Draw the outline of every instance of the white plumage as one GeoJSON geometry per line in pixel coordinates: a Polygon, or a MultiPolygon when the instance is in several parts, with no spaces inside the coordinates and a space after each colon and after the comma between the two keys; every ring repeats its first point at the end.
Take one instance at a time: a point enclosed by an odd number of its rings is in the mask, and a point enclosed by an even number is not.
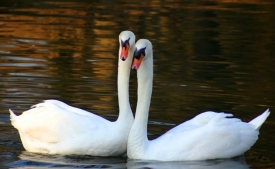
{"type": "Polygon", "coordinates": [[[138,101],[135,119],[129,135],[127,150],[127,154],[130,159],[150,160],[171,161],[202,160],[224,158],[230,158],[241,155],[252,147],[258,138],[259,129],[269,115],[270,113],[268,109],[264,113],[248,123],[243,122],[236,118],[232,118],[232,114],[218,113],[210,111],[202,113],[191,119],[170,130],[155,140],[149,141],[147,137],[147,123],[152,90],[153,70],[153,56],[152,45],[150,41],[143,39],[136,42],[136,49],[134,55],[134,60],[132,68],[137,69],[138,77],[138,101]]]}
{"type": "Polygon", "coordinates": [[[129,31],[123,31],[119,36],[119,41],[120,45],[119,52],[119,57],[118,80],[119,114],[118,119],[114,122],[109,121],[99,116],[78,108],[70,106],[60,101],[54,100],[47,100],[42,103],[34,105],[31,109],[24,112],[19,116],[10,110],[11,121],[13,126],[18,129],[24,148],[30,152],[53,154],[60,154],[64,155],[71,154],[102,156],[114,156],[123,154],[126,150],[128,134],[134,119],[129,102],[129,78],[135,39],[135,35],[129,31]]]}

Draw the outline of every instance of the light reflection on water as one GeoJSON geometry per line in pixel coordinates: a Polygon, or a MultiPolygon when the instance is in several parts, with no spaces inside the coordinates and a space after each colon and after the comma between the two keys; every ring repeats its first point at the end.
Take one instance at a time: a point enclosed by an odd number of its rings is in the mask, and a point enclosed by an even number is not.
{"type": "MultiPolygon", "coordinates": [[[[0,163],[16,167],[37,168],[36,164],[43,168],[52,167],[85,167],[86,163],[89,167],[96,168],[126,166],[130,168],[142,168],[146,167],[159,168],[167,165],[171,168],[182,167],[198,168],[208,166],[214,167],[222,164],[224,169],[229,165],[236,165],[241,168],[247,168],[248,166],[235,160],[223,160],[192,163],[168,163],[129,161],[124,157],[115,158],[116,162],[112,163],[113,158],[102,158],[81,157],[80,164],[71,164],[61,156],[47,156],[24,153],[17,131],[9,124],[8,108],[12,108],[18,113],[27,110],[32,105],[46,99],[54,98],[95,113],[112,120],[116,119],[118,110],[116,85],[117,71],[118,35],[122,30],[129,29],[136,33],[137,38],[148,38],[154,45],[154,86],[149,121],[149,138],[154,138],[176,125],[206,110],[210,110],[230,112],[244,121],[248,121],[268,108],[273,112],[275,96],[274,91],[275,86],[274,51],[275,40],[274,27],[274,2],[270,0],[264,1],[198,1],[194,2],[176,1],[127,2],[117,1],[33,1],[1,1],[0,28],[0,163]],[[29,161],[50,160],[42,163],[29,161]],[[64,165],[54,163],[58,161],[63,161],[64,165]],[[105,159],[109,162],[97,162],[105,159]]],[[[254,168],[272,166],[275,160],[274,152],[270,152],[270,147],[274,147],[275,137],[269,134],[274,132],[274,117],[272,113],[261,129],[260,139],[245,155],[247,163],[254,168]]],[[[136,72],[131,72],[130,93],[132,108],[136,107],[136,72]]],[[[75,156],[71,158],[75,163],[75,156]]]]}
{"type": "Polygon", "coordinates": [[[126,158],[104,157],[79,156],[70,156],[48,155],[44,155],[24,152],[19,155],[20,160],[14,162],[6,163],[7,166],[14,167],[20,167],[24,166],[27,168],[88,168],[107,168],[118,169],[122,168],[135,169],[145,168],[158,169],[165,169],[170,168],[177,169],[175,168],[198,169],[221,169],[219,168],[228,169],[236,168],[241,169],[247,169],[250,167],[246,163],[244,157],[242,156],[231,159],[226,159],[203,161],[174,162],[149,161],[133,160],[127,160],[126,158]]]}
{"type": "Polygon", "coordinates": [[[127,168],[132,169],[148,168],[157,169],[165,169],[169,168],[178,169],[180,168],[189,169],[234,169],[232,168],[239,169],[249,169],[249,166],[247,165],[243,156],[242,156],[231,159],[224,159],[216,160],[200,161],[196,161],[176,162],[169,162],[151,161],[131,160],[127,160],[127,168]]]}
{"type": "Polygon", "coordinates": [[[7,166],[14,167],[19,167],[26,166],[26,168],[32,167],[35,168],[110,168],[114,169],[125,168],[126,166],[126,158],[114,157],[102,157],[80,156],[70,156],[50,155],[34,154],[32,153],[24,152],[19,155],[19,160],[14,162],[6,163],[7,166]]]}

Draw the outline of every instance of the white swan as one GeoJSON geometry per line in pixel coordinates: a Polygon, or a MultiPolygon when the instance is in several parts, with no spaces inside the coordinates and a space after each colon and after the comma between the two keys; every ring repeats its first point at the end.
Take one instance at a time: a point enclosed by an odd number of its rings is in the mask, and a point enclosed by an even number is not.
{"type": "Polygon", "coordinates": [[[115,156],[120,155],[126,152],[128,135],[132,124],[134,120],[129,101],[129,79],[135,41],[135,35],[129,31],[123,31],[119,36],[119,43],[118,80],[118,88],[119,114],[118,119],[114,122],[109,121],[99,116],[78,108],[70,106],[60,101],[54,100],[47,100],[42,103],[36,104],[29,110],[22,113],[22,115],[18,116],[10,110],[11,121],[13,126],[18,129],[24,148],[30,152],[53,154],[60,154],[64,155],[73,154],[83,155],[104,156],[115,156]]]}
{"type": "Polygon", "coordinates": [[[270,113],[268,109],[264,113],[248,123],[242,122],[241,120],[234,118],[226,118],[233,116],[230,114],[210,112],[210,111],[202,113],[190,120],[183,123],[167,132],[158,138],[154,140],[149,141],[147,137],[147,126],[149,109],[152,90],[153,68],[153,56],[152,45],[150,41],[143,39],[136,42],[136,48],[134,54],[134,60],[132,66],[133,69],[137,69],[138,83],[138,100],[135,119],[129,135],[127,146],[127,154],[130,159],[150,160],[169,161],[201,160],[223,158],[231,158],[242,154],[249,149],[255,143],[258,138],[259,133],[259,129],[270,113]]]}

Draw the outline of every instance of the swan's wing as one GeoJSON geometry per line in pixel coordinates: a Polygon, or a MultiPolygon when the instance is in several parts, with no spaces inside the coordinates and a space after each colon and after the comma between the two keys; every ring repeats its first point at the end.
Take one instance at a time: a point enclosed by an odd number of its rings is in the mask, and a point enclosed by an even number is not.
{"type": "Polygon", "coordinates": [[[196,117],[188,122],[187,124],[183,124],[179,125],[176,129],[172,129],[157,139],[152,141],[151,152],[157,151],[161,148],[165,152],[167,153],[167,157],[174,159],[196,160],[200,160],[220,158],[229,158],[243,154],[246,151],[255,143],[258,138],[259,132],[253,128],[254,127],[250,124],[242,122],[238,119],[234,118],[226,118],[228,115],[221,113],[209,113],[205,115],[208,117],[213,116],[205,121],[200,117],[204,117],[205,114],[199,115],[199,118],[196,117]],[[192,125],[196,127],[191,128],[192,125]]]}
{"type": "Polygon", "coordinates": [[[104,119],[98,116],[94,116],[93,118],[88,117],[75,112],[66,110],[55,105],[50,103],[45,102],[36,105],[35,107],[27,111],[23,112],[23,114],[12,118],[12,125],[25,135],[36,140],[40,140],[41,142],[56,143],[62,140],[65,140],[70,138],[77,137],[82,133],[89,133],[89,131],[99,131],[101,125],[105,124],[107,120],[104,119]]]}
{"type": "MultiPolygon", "coordinates": [[[[66,110],[69,111],[83,115],[91,117],[97,116],[97,115],[84,110],[76,107],[71,106],[65,103],[58,100],[50,99],[46,100],[45,100],[42,102],[42,106],[44,106],[43,102],[44,103],[50,104],[54,104],[54,105],[66,110]]],[[[40,102],[39,104],[37,104],[30,107],[32,108],[39,107],[41,104],[40,102]]]]}
{"type": "Polygon", "coordinates": [[[218,113],[210,111],[209,111],[202,113],[194,117],[194,118],[187,121],[175,127],[168,131],[166,132],[169,133],[179,133],[191,130],[202,127],[206,125],[212,120],[216,118],[222,118],[231,117],[234,115],[230,114],[222,113],[218,113]]]}

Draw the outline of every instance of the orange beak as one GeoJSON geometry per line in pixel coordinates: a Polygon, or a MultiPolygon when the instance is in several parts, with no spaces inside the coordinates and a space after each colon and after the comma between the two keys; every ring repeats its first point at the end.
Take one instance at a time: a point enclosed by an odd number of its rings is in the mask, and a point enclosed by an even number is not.
{"type": "Polygon", "coordinates": [[[125,47],[123,45],[122,47],[120,57],[121,60],[125,61],[128,57],[129,46],[127,43],[125,47]]]}
{"type": "Polygon", "coordinates": [[[138,70],[144,57],[144,56],[142,53],[141,56],[139,59],[135,58],[134,59],[133,63],[132,64],[132,69],[138,70]]]}

